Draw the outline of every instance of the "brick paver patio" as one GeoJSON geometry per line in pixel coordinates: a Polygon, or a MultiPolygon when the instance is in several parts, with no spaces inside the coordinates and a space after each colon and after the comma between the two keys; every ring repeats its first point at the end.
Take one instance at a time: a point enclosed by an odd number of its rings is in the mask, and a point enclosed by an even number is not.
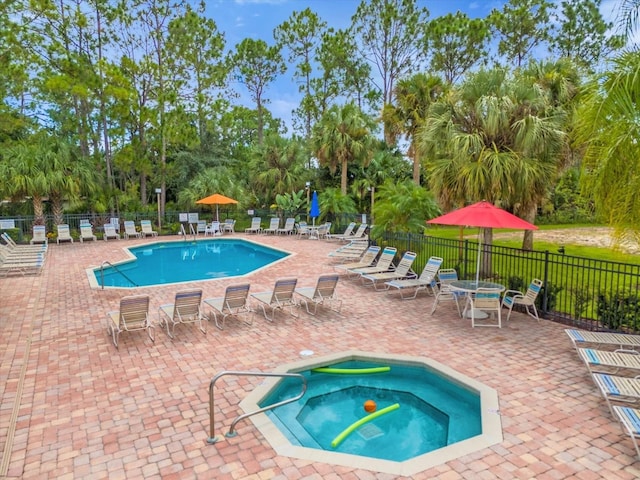
{"type": "MultiPolygon", "coordinates": [[[[302,313],[298,319],[283,314],[272,324],[257,314],[252,327],[230,320],[221,332],[210,322],[205,336],[193,325],[177,327],[175,341],[157,327],[155,344],[143,334],[122,334],[118,351],[107,336],[105,312],[117,309],[119,298],[130,291],[90,289],[85,268],[126,258],[122,248],[153,239],[50,245],[45,271],[38,277],[0,278],[1,365],[0,370],[0,477],[28,479],[123,479],[146,478],[181,479],[392,479],[392,475],[278,456],[249,420],[238,425],[238,436],[210,446],[206,442],[209,433],[208,388],[211,377],[223,370],[271,371],[278,365],[299,360],[301,350],[312,349],[318,356],[350,349],[430,357],[498,390],[504,442],[422,472],[413,478],[438,479],[631,479],[640,477],[640,469],[632,443],[609,412],[560,325],[543,320],[539,323],[517,312],[503,329],[472,329],[469,320],[460,319],[451,305],[441,305],[434,316],[428,315],[433,299],[425,295],[406,301],[345,280],[338,287],[344,303],[341,316],[330,313],[314,318],[302,313]]],[[[326,256],[336,243],[293,238],[256,235],[252,238],[296,253],[285,261],[246,277],[254,291],[269,290],[278,276],[298,276],[300,286],[313,286],[319,274],[333,271],[326,256]]],[[[223,431],[240,412],[238,404],[262,379],[225,377],[216,387],[218,432],[223,431]]],[[[135,290],[151,295],[153,319],[157,323],[157,306],[172,301],[177,290],[198,285],[206,298],[222,295],[224,288],[238,278],[135,290]]]]}

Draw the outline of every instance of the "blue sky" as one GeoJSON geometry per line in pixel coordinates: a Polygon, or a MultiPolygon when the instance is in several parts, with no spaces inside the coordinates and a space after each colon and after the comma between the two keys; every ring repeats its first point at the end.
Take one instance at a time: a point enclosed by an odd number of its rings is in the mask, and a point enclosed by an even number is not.
{"type": "MultiPolygon", "coordinates": [[[[273,44],[273,29],[289,18],[294,11],[301,11],[308,7],[331,27],[339,29],[348,27],[361,0],[208,0],[206,15],[214,19],[220,31],[224,32],[228,49],[232,48],[246,37],[265,40],[269,44],[273,44]]],[[[417,0],[417,4],[428,9],[430,13],[430,19],[458,11],[466,12],[470,17],[486,17],[493,8],[501,9],[505,0],[417,0]]],[[[270,101],[268,107],[274,116],[283,119],[289,126],[292,110],[298,106],[300,97],[291,77],[291,72],[286,72],[280,79],[268,88],[265,95],[270,101]]],[[[606,19],[612,20],[612,12],[619,0],[603,0],[601,10],[606,19]]],[[[254,106],[245,98],[240,103],[250,107],[254,106]]],[[[242,94],[241,88],[236,89],[242,94]]]]}

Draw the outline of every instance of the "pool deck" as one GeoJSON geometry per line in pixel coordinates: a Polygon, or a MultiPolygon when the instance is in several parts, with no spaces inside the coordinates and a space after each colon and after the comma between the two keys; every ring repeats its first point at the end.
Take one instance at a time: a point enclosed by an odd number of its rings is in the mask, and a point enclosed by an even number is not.
{"type": "MultiPolygon", "coordinates": [[[[311,350],[318,356],[353,350],[428,357],[498,390],[504,439],[501,443],[447,462],[414,475],[414,479],[639,479],[640,469],[632,442],[609,412],[561,325],[515,313],[503,329],[471,328],[469,320],[459,318],[452,305],[442,304],[433,316],[428,315],[434,298],[423,294],[414,300],[405,300],[341,279],[339,293],[344,302],[341,315],[326,312],[313,318],[302,312],[297,319],[281,313],[273,324],[257,313],[251,327],[229,319],[223,332],[209,322],[206,336],[193,325],[177,327],[175,341],[157,327],[155,344],[143,333],[122,334],[117,351],[106,332],[106,311],[117,310],[120,297],[133,292],[123,289],[90,289],[85,268],[127,258],[122,247],[157,241],[149,239],[50,245],[44,271],[38,276],[0,278],[1,365],[0,370],[0,478],[40,479],[126,479],[149,478],[178,479],[394,479],[396,475],[279,456],[249,420],[238,424],[238,435],[208,446],[209,428],[208,386],[213,375],[225,370],[274,371],[279,365],[300,360],[300,351],[311,350]]],[[[271,289],[276,277],[297,276],[299,286],[313,286],[319,274],[333,272],[327,256],[339,243],[286,237],[250,235],[250,239],[296,253],[282,262],[244,277],[255,292],[271,289]]],[[[241,411],[238,405],[263,379],[250,377],[224,377],[216,386],[215,433],[223,433],[241,411]]],[[[223,296],[225,286],[241,281],[235,278],[135,289],[151,296],[152,320],[157,323],[158,305],[172,303],[176,290],[197,286],[204,290],[204,298],[223,296]]]]}

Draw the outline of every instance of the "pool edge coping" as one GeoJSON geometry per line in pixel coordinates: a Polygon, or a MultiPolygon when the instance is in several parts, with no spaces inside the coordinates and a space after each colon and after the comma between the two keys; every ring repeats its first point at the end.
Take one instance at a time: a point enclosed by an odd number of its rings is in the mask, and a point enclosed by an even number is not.
{"type": "MultiPolygon", "coordinates": [[[[97,281],[97,277],[93,272],[101,267],[99,266],[90,266],[84,269],[88,279],[89,285],[92,290],[118,290],[131,291],[144,288],[153,288],[178,285],[184,285],[196,282],[205,282],[226,280],[230,278],[236,278],[240,279],[253,274],[271,266],[296,256],[297,254],[279,247],[263,244],[253,240],[241,237],[228,237],[210,238],[198,238],[192,241],[203,241],[240,240],[281,252],[287,253],[287,256],[245,274],[229,277],[192,280],[181,282],[176,282],[132,287],[112,286],[106,286],[102,287],[97,281]]],[[[160,243],[169,243],[182,241],[181,237],[174,240],[167,240],[154,237],[154,241],[148,243],[128,245],[120,248],[128,258],[109,264],[115,267],[133,261],[138,259],[129,249],[144,246],[151,246],[160,243]]]]}
{"type": "MultiPolygon", "coordinates": [[[[476,436],[402,462],[398,462],[310,448],[293,445],[264,412],[248,417],[278,455],[321,463],[325,463],[395,475],[410,476],[436,466],[502,442],[503,438],[498,395],[496,390],[428,357],[350,350],[314,358],[308,358],[280,366],[273,370],[274,373],[294,372],[323,366],[340,361],[359,360],[392,362],[413,365],[425,365],[436,370],[449,380],[477,391],[480,396],[482,434],[476,436]]],[[[276,378],[267,378],[240,403],[240,407],[246,414],[259,409],[258,402],[275,388],[280,379],[276,378]]]]}

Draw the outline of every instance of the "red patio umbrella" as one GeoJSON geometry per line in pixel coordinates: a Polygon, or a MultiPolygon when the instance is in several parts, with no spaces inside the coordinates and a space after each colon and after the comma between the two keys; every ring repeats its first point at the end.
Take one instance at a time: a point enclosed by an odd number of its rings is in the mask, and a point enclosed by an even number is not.
{"type": "Polygon", "coordinates": [[[219,216],[218,207],[221,203],[222,205],[231,204],[237,204],[238,201],[220,194],[216,193],[195,202],[198,204],[212,205],[216,205],[216,221],[219,221],[219,216]]]}
{"type": "MultiPolygon", "coordinates": [[[[426,223],[433,224],[464,226],[482,228],[492,228],[534,230],[538,229],[538,227],[502,209],[497,207],[486,201],[481,201],[427,221],[426,223]]],[[[476,281],[479,280],[481,249],[482,245],[479,240],[478,264],[476,276],[476,281]]]]}

